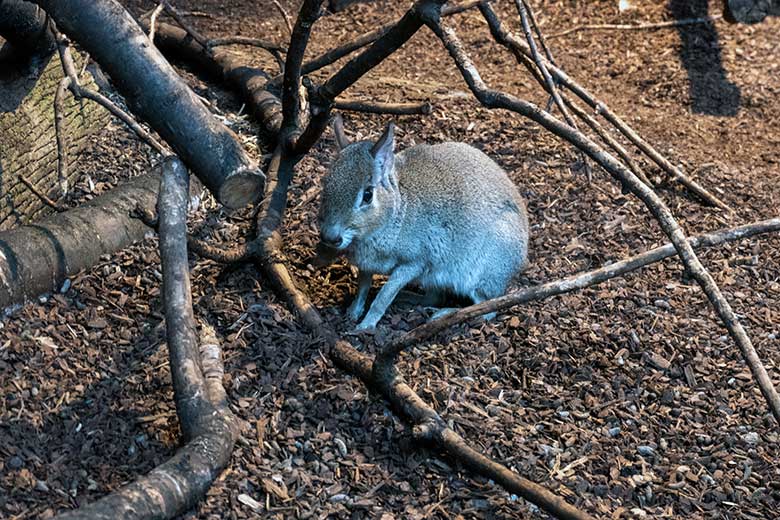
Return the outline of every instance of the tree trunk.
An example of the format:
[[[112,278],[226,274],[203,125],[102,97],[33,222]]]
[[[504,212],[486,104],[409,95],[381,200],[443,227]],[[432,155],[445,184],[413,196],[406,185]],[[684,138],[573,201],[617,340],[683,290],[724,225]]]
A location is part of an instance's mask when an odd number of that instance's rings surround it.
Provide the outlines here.
[[[20,176],[33,184],[37,190],[55,200],[59,198],[57,163],[57,147],[55,135],[53,102],[58,85],[63,76],[59,58],[56,53],[47,58],[48,62],[38,76],[0,80],[0,195],[0,230],[7,230],[45,216],[52,210],[18,180]],[[87,100],[77,101],[67,93],[64,104],[64,139],[66,143],[68,157],[73,158],[85,147],[90,136],[105,126],[109,119],[107,112],[97,105]],[[69,168],[68,182],[71,186],[76,180],[77,168]],[[95,88],[91,75],[85,74],[83,82],[87,88]]]

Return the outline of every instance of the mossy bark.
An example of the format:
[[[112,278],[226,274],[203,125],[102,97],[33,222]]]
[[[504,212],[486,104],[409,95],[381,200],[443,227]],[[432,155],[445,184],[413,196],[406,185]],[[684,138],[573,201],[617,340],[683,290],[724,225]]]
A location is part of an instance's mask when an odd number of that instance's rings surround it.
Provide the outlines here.
[[[53,211],[19,181],[19,176],[29,181],[41,192],[56,201],[60,196],[58,183],[57,160],[57,149],[54,125],[54,99],[58,84],[64,75],[57,54],[50,56],[39,74],[0,78],[0,230],[6,230],[37,220]],[[109,119],[107,112],[97,105],[86,100],[77,101],[68,92],[64,104],[64,123],[67,154],[71,161],[75,161],[91,135],[104,127]],[[75,183],[79,169],[70,167],[68,177],[69,186]],[[86,88],[96,88],[90,76],[86,73],[82,81]]]

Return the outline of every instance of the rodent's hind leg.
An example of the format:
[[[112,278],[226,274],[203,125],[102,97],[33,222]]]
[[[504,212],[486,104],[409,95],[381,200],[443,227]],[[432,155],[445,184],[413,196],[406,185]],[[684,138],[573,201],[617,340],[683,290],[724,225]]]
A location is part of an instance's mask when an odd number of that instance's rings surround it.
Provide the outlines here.
[[[470,296],[474,304],[478,304],[490,299],[485,297],[480,290],[473,290]],[[481,316],[485,321],[489,321],[495,319],[498,313],[495,312],[491,312]]]

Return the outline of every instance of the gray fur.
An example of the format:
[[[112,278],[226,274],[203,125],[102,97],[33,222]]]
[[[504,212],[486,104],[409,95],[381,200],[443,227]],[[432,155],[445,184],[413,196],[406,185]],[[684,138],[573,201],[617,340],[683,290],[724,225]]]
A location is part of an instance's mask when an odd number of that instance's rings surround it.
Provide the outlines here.
[[[393,155],[392,123],[377,144],[365,141],[352,144],[341,150],[324,181],[320,218],[321,235],[329,237],[337,248],[345,250],[349,259],[359,270],[357,295],[347,313],[356,321],[363,313],[373,274],[390,275],[357,329],[371,329],[376,325],[400,290],[413,281],[433,295],[446,291],[480,302],[504,294],[511,280],[526,265],[529,230],[525,204],[517,189],[501,168],[484,153],[466,144],[451,142],[434,145],[417,145]],[[370,204],[361,204],[366,187],[374,188]]]

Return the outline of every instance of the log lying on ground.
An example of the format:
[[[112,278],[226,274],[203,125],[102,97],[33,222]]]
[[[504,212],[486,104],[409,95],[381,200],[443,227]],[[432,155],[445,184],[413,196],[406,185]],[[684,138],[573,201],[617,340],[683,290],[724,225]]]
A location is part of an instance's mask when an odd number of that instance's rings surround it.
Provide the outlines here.
[[[195,334],[196,329],[192,306],[186,240],[186,221],[188,202],[188,173],[179,159],[171,158],[165,162],[158,204],[161,260],[163,271],[163,298],[166,320],[166,330],[176,407],[186,444],[169,460],[138,480],[91,504],[58,517],[62,520],[94,520],[171,518],[191,508],[203,497],[213,481],[228,462],[239,433],[238,422],[228,408],[222,380],[224,373],[220,348],[212,329],[204,325],[199,342]]]
[[[7,232],[0,233],[0,309],[44,293],[58,290],[66,278],[97,263],[101,255],[115,252],[143,238],[148,228],[137,219],[131,217],[131,211],[138,205],[152,210],[156,201],[160,177],[156,174],[148,174],[137,177],[77,208],[53,216],[33,225],[24,226]]]
[[[274,94],[266,90],[267,76],[262,70],[244,65],[241,61],[222,49],[209,50],[190,37],[185,30],[159,21],[156,25],[155,44],[167,55],[181,58],[190,64],[195,65],[234,88],[247,104],[251,115],[261,124],[268,135],[275,139],[281,127],[281,102]],[[141,25],[147,31],[150,23],[142,20]]]
[[[26,1],[20,0],[0,0],[0,34],[7,42],[8,49],[4,49],[2,53],[6,58],[18,61],[27,61],[32,58],[42,59],[50,55],[55,48],[55,43],[53,35],[48,29],[46,14],[34,5]]]
[[[77,41],[110,76],[117,89],[125,98],[132,111],[156,130],[223,205],[233,208],[242,207],[260,198],[264,185],[264,175],[258,166],[245,153],[236,135],[214,116],[208,110],[155,47],[151,45],[146,35],[122,6],[114,0],[35,0],[54,19],[60,29]]]

